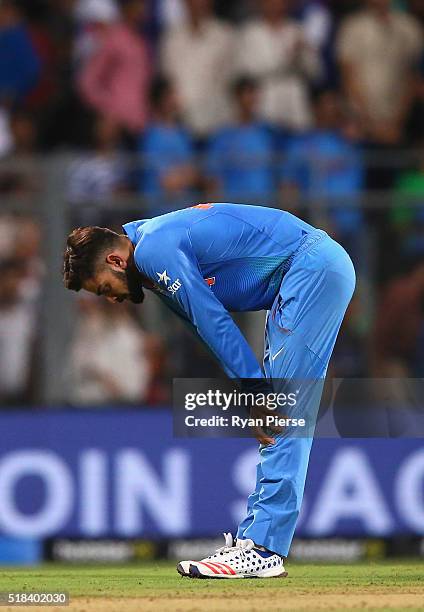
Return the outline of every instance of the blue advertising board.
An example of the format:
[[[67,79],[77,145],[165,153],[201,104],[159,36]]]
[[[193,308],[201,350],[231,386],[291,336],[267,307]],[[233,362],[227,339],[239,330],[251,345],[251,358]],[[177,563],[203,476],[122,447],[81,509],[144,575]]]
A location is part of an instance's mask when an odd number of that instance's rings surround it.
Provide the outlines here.
[[[0,415],[0,537],[41,538],[52,536],[93,537],[173,537],[218,535],[223,531],[233,530],[243,515],[247,496],[253,487],[257,454],[255,441],[247,439],[178,439],[173,437],[171,412],[164,410],[116,410],[95,411],[41,411],[4,413]],[[320,439],[314,443],[303,506],[297,534],[304,536],[386,536],[424,533],[424,448],[421,440],[405,439],[332,440]]]

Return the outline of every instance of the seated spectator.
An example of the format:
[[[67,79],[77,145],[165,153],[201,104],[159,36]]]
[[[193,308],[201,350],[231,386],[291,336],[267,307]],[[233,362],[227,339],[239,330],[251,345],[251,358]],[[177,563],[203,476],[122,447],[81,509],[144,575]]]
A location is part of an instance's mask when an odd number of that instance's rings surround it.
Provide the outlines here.
[[[153,116],[153,120],[149,127],[139,136],[138,147],[141,158],[142,169],[139,190],[146,198],[148,209],[152,215],[164,213],[187,204],[193,197],[193,191],[198,177],[194,165],[194,150],[190,135],[179,122],[180,106],[176,92],[170,80],[159,76],[152,85],[150,99]]]
[[[161,56],[162,70],[174,82],[181,100],[183,114],[185,122],[198,137],[203,137],[222,124],[228,117],[227,87],[231,76],[231,60],[233,53],[233,34],[231,28],[213,17],[211,0],[184,0],[188,17],[180,24],[173,27],[163,33]]]
[[[32,43],[28,30],[23,22],[21,13],[15,1],[11,0],[1,0],[0,5],[0,105],[10,106],[23,101],[25,97],[37,83],[40,73],[40,62]]]
[[[361,119],[370,141],[385,145],[398,143],[402,140],[405,121],[410,110],[414,93],[413,78],[423,44],[423,35],[419,24],[413,16],[392,9],[390,0],[363,0],[364,9],[345,19],[339,34],[337,53],[341,69],[344,91],[350,103]]]
[[[120,154],[120,147],[122,135],[122,131],[114,120],[100,115],[95,121],[93,143],[93,150],[76,158],[72,163],[69,169],[68,177],[67,196],[69,201],[73,203],[93,203],[108,199],[120,190],[124,189],[127,177],[127,168]]]
[[[315,127],[302,135],[294,136],[288,146],[287,153],[283,161],[282,174],[283,197],[290,200],[294,193],[305,202],[311,221],[325,227],[350,250],[355,248],[357,233],[362,225],[362,213],[359,206],[364,177],[362,156],[356,144],[344,134],[345,123],[338,94],[328,90],[319,93],[316,98],[314,107]]]
[[[122,21],[107,28],[101,42],[100,47],[90,58],[82,69],[79,76],[79,87],[84,101],[100,113],[109,117],[131,132],[136,132],[143,128],[146,120],[147,110],[147,95],[150,77],[149,57],[146,43],[139,29],[146,10],[146,0],[120,0]]]
[[[148,395],[151,381],[150,355],[149,350],[150,342],[149,337],[136,322],[129,308],[122,305],[118,308],[106,301],[99,302],[88,296],[79,298],[80,315],[71,349],[70,364],[68,376],[72,382],[70,401],[75,404],[88,406],[109,403],[130,403],[135,404],[144,403]]]
[[[302,130],[310,125],[311,118],[308,100],[308,83],[317,79],[320,73],[320,63],[318,53],[307,44],[301,26],[289,17],[289,0],[257,0],[261,16],[247,24],[239,33],[236,56],[236,71],[251,75],[260,81],[262,92],[262,115],[266,120],[277,123],[292,130]]]
[[[260,102],[258,85],[255,80],[249,77],[241,77],[233,84],[233,92],[236,114],[236,121],[219,131],[210,139],[207,151],[207,167],[206,172],[209,184],[210,199],[217,199],[264,204],[270,204],[275,191],[274,152],[274,136],[270,128],[258,119],[258,109]]]

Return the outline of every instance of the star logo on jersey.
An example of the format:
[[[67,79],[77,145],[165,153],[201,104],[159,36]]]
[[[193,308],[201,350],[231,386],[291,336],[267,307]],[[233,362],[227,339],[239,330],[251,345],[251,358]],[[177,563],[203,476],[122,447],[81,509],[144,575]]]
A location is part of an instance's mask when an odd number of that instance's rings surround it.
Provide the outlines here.
[[[159,282],[163,282],[167,287],[168,281],[170,281],[171,280],[167,273],[166,269],[161,273],[157,272],[156,274],[157,274],[159,278]]]

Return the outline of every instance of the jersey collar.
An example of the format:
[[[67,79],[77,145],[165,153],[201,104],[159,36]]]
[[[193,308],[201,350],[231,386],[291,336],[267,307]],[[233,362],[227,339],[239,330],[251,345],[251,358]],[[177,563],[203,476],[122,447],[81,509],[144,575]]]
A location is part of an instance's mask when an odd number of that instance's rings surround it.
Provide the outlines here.
[[[148,220],[137,220],[139,221],[134,221],[123,225],[122,227],[125,233],[128,237],[134,246],[136,246],[140,239],[140,231],[139,231],[144,224]]]

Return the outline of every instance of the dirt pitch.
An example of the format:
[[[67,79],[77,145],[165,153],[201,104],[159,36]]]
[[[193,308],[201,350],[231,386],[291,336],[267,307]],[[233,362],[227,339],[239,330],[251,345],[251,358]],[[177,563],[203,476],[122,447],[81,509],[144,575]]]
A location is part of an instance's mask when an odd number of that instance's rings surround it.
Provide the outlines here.
[[[349,565],[302,565],[293,563],[288,565],[289,577],[284,579],[222,581],[216,580],[193,580],[179,577],[175,570],[175,566],[168,563],[109,567],[78,567],[58,565],[48,565],[32,569],[4,569],[0,574],[0,591],[69,591],[71,601],[68,607],[32,607],[33,610],[83,612],[213,612],[321,611],[361,610],[418,611],[424,611],[424,562],[388,562]],[[0,607],[10,612],[28,612],[28,607],[14,607]]]

